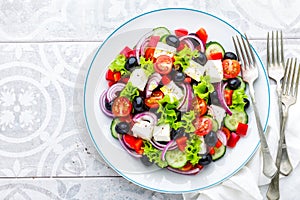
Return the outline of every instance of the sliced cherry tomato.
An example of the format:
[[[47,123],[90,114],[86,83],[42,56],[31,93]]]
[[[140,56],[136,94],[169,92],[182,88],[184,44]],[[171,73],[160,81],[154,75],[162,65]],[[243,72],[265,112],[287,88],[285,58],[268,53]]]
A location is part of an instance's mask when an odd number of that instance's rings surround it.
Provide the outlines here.
[[[180,137],[177,139],[176,140],[177,145],[179,150],[181,151],[185,151],[185,147],[187,146],[187,142],[186,144],[188,138],[185,136],[181,136],[183,137]]]
[[[223,58],[223,56],[222,52],[215,52],[208,54],[207,57],[208,60],[218,60]]]
[[[154,60],[154,56],[155,48],[151,47],[149,48],[147,48],[145,52],[145,56],[144,54],[145,59],[150,60]]]
[[[194,111],[196,115],[203,116],[207,111],[207,104],[205,100],[198,97],[194,97],[192,101],[192,106]]]
[[[231,135],[231,131],[227,128],[226,127],[222,127],[221,130],[225,133],[227,141],[228,141]]]
[[[237,77],[241,70],[241,68],[239,62],[236,60],[226,59],[222,61],[223,71],[224,78],[233,78]]]
[[[145,99],[145,103],[147,107],[152,108],[158,108],[159,106],[158,101],[162,99],[163,99],[164,95],[162,91],[158,90],[154,91],[153,91],[150,97]]]
[[[132,104],[129,99],[123,96],[120,96],[115,99],[112,106],[112,112],[115,117],[123,117],[127,116],[131,113],[132,109]]]
[[[237,127],[236,132],[238,135],[245,136],[247,133],[248,128],[248,124],[240,123],[239,123]]]
[[[180,29],[177,29],[174,31],[176,36],[178,37],[182,37],[183,36],[188,35],[188,30],[183,28],[178,28]]]
[[[232,104],[232,98],[233,90],[225,89],[224,91],[224,95],[225,101],[228,106],[231,106]]]
[[[173,61],[173,59],[169,56],[165,55],[162,55],[158,56],[155,62],[154,67],[155,71],[159,73],[160,74],[165,75],[170,73],[172,69]]]
[[[212,129],[212,122],[210,118],[206,117],[199,117],[194,120],[194,125],[196,129],[195,134],[200,135],[198,136],[203,136],[209,133]]]
[[[204,44],[205,45],[207,41],[208,37],[208,36],[205,29],[204,28],[200,28],[196,33],[197,35]]]
[[[231,135],[228,141],[227,142],[227,146],[232,148],[235,147],[240,138],[241,137],[234,132],[231,132]]]
[[[125,144],[130,148],[134,150],[139,154],[142,154],[143,152],[142,145],[143,147],[143,140],[141,138],[137,138],[133,136],[128,134],[124,134],[123,137]]]

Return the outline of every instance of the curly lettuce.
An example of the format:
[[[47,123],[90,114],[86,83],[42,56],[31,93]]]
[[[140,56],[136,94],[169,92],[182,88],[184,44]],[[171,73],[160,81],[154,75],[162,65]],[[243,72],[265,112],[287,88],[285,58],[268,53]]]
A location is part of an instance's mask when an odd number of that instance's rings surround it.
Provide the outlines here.
[[[173,100],[167,95],[165,95],[164,98],[158,101],[159,105],[157,112],[161,114],[161,117],[159,118],[158,125],[165,124],[169,124],[171,128],[173,128],[176,130],[180,127],[180,123],[177,123],[177,116],[176,109],[179,103],[178,100]]]
[[[109,69],[113,71],[114,72],[120,72],[122,76],[126,74],[127,74],[131,73],[125,68],[126,58],[123,54],[119,54],[113,61],[109,66]]]
[[[230,109],[232,109],[240,111],[244,111],[244,107],[246,103],[244,102],[244,98],[248,98],[249,97],[245,94],[245,90],[242,88],[237,88],[239,89],[233,90],[232,99],[232,106],[231,104]]]
[[[183,127],[184,128],[186,133],[192,133],[196,130],[192,122],[193,122],[195,118],[195,114],[193,110],[192,110],[188,112],[187,112],[182,115],[180,123],[180,127]]]
[[[190,61],[193,57],[197,57],[199,56],[199,52],[196,50],[192,51],[189,47],[185,46],[183,49],[176,54],[174,56],[174,64],[175,66],[180,65],[178,66],[182,67],[183,71],[190,66]]]
[[[128,98],[129,99],[131,100],[129,101],[133,101],[133,99],[137,96],[139,96],[139,91],[137,87],[133,86],[131,82],[129,82],[125,85],[124,89],[120,92],[120,96],[123,96]]]
[[[201,150],[201,145],[202,141],[198,135],[193,134],[187,142],[187,146],[185,147],[185,151],[187,159],[190,163],[194,165],[198,163],[201,157],[200,158],[199,153]]]
[[[154,68],[154,64],[152,60],[148,59],[149,60],[144,59],[146,58],[142,56],[141,58],[140,56],[140,65],[141,67],[144,71],[147,77],[148,77],[155,72]]]
[[[143,155],[147,156],[150,162],[154,162],[156,164],[160,167],[163,168],[168,166],[168,163],[165,161],[164,161],[161,159],[162,151],[159,150],[154,147],[153,146],[150,142],[145,140],[144,142],[143,151],[144,149]]]
[[[202,76],[200,77],[200,81],[197,85],[193,85],[193,89],[195,94],[196,95],[200,98],[206,100],[207,103],[209,96],[210,92],[211,94],[214,90],[214,86],[211,84],[210,80],[210,77],[208,76]]]

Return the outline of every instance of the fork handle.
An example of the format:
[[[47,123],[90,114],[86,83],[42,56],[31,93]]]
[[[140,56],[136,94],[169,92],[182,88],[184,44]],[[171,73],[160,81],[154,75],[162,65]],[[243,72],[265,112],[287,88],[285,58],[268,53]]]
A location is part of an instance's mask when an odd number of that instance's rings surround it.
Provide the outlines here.
[[[263,160],[263,174],[268,177],[271,178],[276,174],[277,170],[277,168],[273,159],[270,153],[266,138],[265,137],[262,126],[259,116],[259,112],[258,111],[254,94],[254,91],[253,84],[249,84],[249,91],[252,102],[256,121],[259,135],[261,143],[261,149]]]

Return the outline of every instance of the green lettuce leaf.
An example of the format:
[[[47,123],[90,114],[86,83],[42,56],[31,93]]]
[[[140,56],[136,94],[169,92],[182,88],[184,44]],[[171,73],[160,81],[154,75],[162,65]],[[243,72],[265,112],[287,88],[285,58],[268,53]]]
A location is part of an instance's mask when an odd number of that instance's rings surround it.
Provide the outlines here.
[[[242,88],[237,88],[239,89],[233,90],[232,99],[232,106],[231,104],[230,109],[232,109],[240,111],[244,111],[244,107],[246,103],[244,102],[244,98],[248,98],[249,97],[245,94],[245,90]]]
[[[178,100],[172,101],[170,97],[167,95],[165,95],[164,98],[158,101],[159,105],[157,112],[162,114],[158,121],[158,125],[165,124],[169,124],[172,129],[173,127],[176,131],[180,126],[180,123],[177,123],[177,116],[176,111],[175,111],[178,105]]]
[[[122,76],[126,74],[127,74],[131,73],[129,71],[125,69],[126,58],[123,54],[119,54],[109,66],[110,67],[108,68],[114,72],[120,71],[118,72],[120,72]]]
[[[162,151],[159,150],[154,147],[153,146],[149,141],[144,141],[144,147],[142,147],[144,151],[143,154],[143,155],[147,156],[150,162],[154,162],[156,164],[160,167],[163,168],[168,166],[168,163],[166,161],[162,161],[161,159]]]
[[[189,47],[185,46],[183,49],[176,54],[174,56],[174,60],[175,60],[173,64],[176,66],[176,65],[180,65],[178,66],[182,67],[183,71],[187,68],[188,68],[190,64],[190,60],[194,57],[198,57],[199,56],[199,52],[196,50],[192,51]]]
[[[188,112],[187,112],[182,115],[180,123],[180,127],[183,127],[184,128],[186,133],[192,133],[196,130],[192,122],[193,122],[195,118],[195,114],[193,110],[192,110]]]
[[[138,88],[133,86],[131,82],[129,82],[125,85],[124,89],[120,92],[120,96],[123,96],[128,98],[129,99],[131,100],[129,101],[133,101],[133,99],[137,96],[139,96],[139,92]]]
[[[205,100],[208,101],[209,95],[211,93],[214,91],[214,87],[210,82],[210,77],[208,76],[202,76],[200,77],[200,81],[197,85],[193,85],[193,89],[195,94],[200,98]]]
[[[155,72],[154,67],[153,61],[149,59],[148,60],[144,59],[146,58],[142,56],[141,58],[140,56],[140,63],[141,67],[144,71],[147,76],[148,77]]]
[[[201,150],[201,144],[202,142],[199,136],[194,134],[193,133],[188,141],[187,139],[187,146],[185,147],[186,157],[187,155],[187,160],[191,162],[190,163],[194,165],[198,163],[200,158],[199,153]]]

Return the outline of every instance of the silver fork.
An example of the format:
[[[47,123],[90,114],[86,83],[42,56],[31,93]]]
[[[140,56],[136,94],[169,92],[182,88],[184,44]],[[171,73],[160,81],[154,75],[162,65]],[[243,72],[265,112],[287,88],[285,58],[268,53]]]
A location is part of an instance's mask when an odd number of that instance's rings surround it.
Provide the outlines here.
[[[295,58],[296,59],[290,58],[292,59],[288,59],[284,75],[284,79],[282,85],[282,90],[281,101],[283,105],[282,122],[280,131],[280,135],[283,135],[285,131],[285,128],[288,116],[288,111],[290,106],[296,103],[299,82],[300,72],[300,66],[297,67],[297,59]],[[267,194],[268,199],[272,199],[272,200],[281,198],[280,197],[279,190],[279,173],[277,173],[275,177],[272,180],[270,184],[268,189]],[[287,147],[283,144],[283,140],[279,139],[279,146],[283,145],[285,149]]]
[[[248,83],[249,87],[249,92],[251,99],[257,125],[259,135],[261,143],[261,148],[263,159],[263,172],[265,176],[271,178],[277,173],[277,168],[270,153],[269,149],[263,130],[262,125],[260,120],[255,98],[255,93],[253,84],[257,80],[258,76],[258,69],[255,57],[253,52],[248,41],[247,36],[243,40],[242,36],[234,38],[233,36],[233,41],[236,51],[238,57],[242,63],[241,69],[243,79]]]
[[[276,81],[277,88],[276,89],[278,98],[279,118],[279,124],[281,128],[282,116],[282,112],[281,91],[282,93],[281,85],[281,81],[284,76],[284,62],[283,47],[282,30],[280,33],[280,39],[279,38],[279,33],[277,30],[276,32],[276,40],[274,37],[274,32],[272,32],[272,42],[271,46],[270,48],[270,43],[269,45],[270,37],[268,32],[267,39],[267,58],[268,72],[269,78],[270,78]],[[281,174],[286,175],[286,176],[290,174],[293,169],[291,164],[289,158],[286,146],[285,135],[286,134],[281,134],[280,137],[279,143],[282,143],[282,145],[278,145],[277,156],[275,161],[278,168]],[[276,45],[275,43],[276,49],[274,46],[275,41],[276,41]],[[279,39],[280,43],[279,45]],[[280,132],[283,133],[285,132]]]

